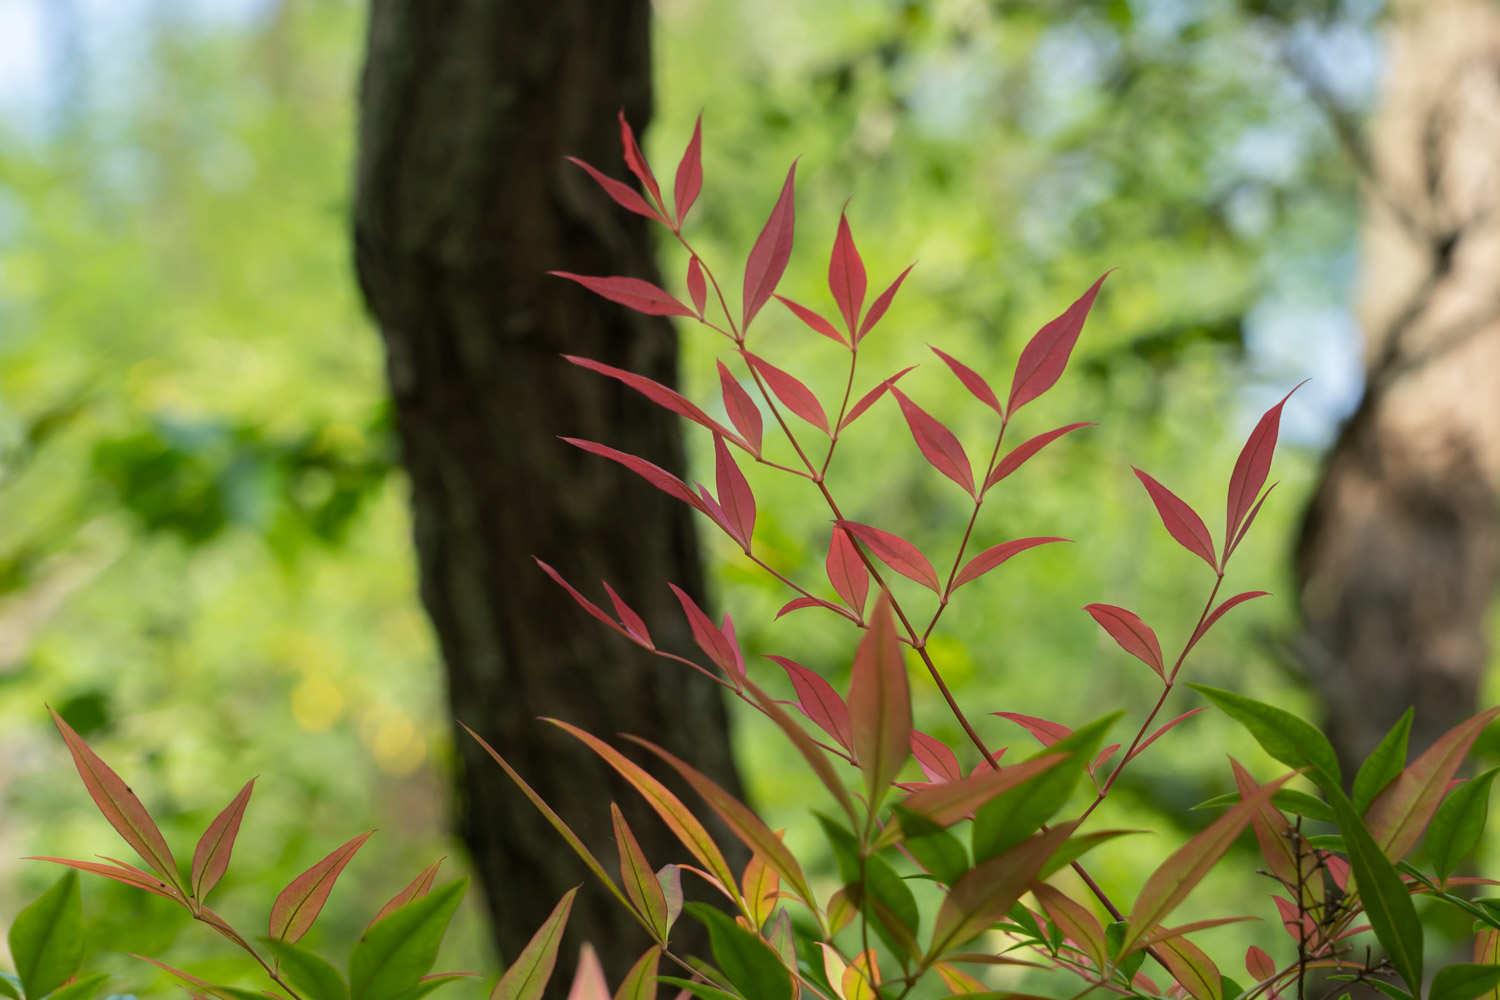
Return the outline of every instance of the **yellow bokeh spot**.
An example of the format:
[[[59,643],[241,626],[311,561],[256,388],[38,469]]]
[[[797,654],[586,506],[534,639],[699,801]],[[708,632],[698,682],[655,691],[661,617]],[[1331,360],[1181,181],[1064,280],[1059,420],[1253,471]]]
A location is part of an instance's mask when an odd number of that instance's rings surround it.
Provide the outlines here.
[[[416,725],[406,716],[396,713],[387,713],[364,728],[365,739],[378,765],[388,773],[396,775],[409,774],[420,766],[425,756],[426,749]]]
[[[292,690],[291,707],[294,718],[303,729],[310,732],[322,732],[333,726],[343,713],[345,701],[342,691],[324,674],[309,674]]]

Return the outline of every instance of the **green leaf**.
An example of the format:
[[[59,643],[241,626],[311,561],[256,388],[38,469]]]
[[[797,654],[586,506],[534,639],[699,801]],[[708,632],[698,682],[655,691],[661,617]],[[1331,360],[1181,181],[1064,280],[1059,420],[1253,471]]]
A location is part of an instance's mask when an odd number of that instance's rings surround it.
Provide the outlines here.
[[[1409,735],[1415,712],[1410,706],[1360,766],[1352,788],[1352,801],[1357,812],[1363,815],[1377,795],[1399,775],[1406,765]]]
[[[661,946],[652,946],[636,962],[627,973],[615,995],[615,1000],[655,1000],[658,989],[658,968],[662,950]]]
[[[1425,845],[1440,880],[1445,881],[1460,861],[1472,854],[1479,845],[1487,819],[1491,787],[1500,768],[1496,768],[1460,785],[1448,794],[1436,811],[1425,835]]]
[[[276,958],[283,972],[301,991],[310,1000],[348,1000],[349,990],[338,970],[321,957],[307,950],[276,938],[267,938],[263,941]]]
[[[68,871],[50,888],[17,915],[9,932],[8,942],[25,995],[30,998],[44,997],[76,973],[83,957],[81,897],[76,872]]]
[[[0,971],[0,996],[10,997],[14,1000],[22,1000],[21,984],[19,978],[9,973]]]
[[[399,907],[370,927],[356,946],[350,960],[350,984],[353,1000],[392,1000],[416,985],[435,963],[442,939],[467,886],[466,880],[459,880],[432,892],[427,896]]]
[[[424,977],[417,985],[401,993],[395,1000],[417,1000],[428,995],[445,986],[466,978],[473,978],[474,973],[448,973],[444,974],[435,974]]]
[[[702,1000],[743,1000],[737,995],[707,984],[683,978],[670,976],[658,976],[660,983],[676,987]]]
[[[1423,931],[1413,903],[1397,871],[1374,840],[1349,799],[1337,787],[1327,790],[1348,851],[1348,856],[1366,914],[1377,937],[1386,950],[1392,965],[1414,994],[1419,996],[1422,979]]]
[[[546,919],[503,975],[491,995],[491,1000],[538,1000],[543,994],[554,971],[564,929],[577,891],[576,887],[564,894]]]
[[[1473,1000],[1500,985],[1500,966],[1495,965],[1462,963],[1448,966],[1438,971],[1434,978],[1428,1000]]]
[[[686,910],[708,929],[712,953],[719,969],[733,986],[745,996],[757,1000],[791,1000],[793,993],[791,975],[775,952],[761,938],[742,927],[721,910],[703,903],[687,903]]]
[[[968,853],[962,842],[949,831],[917,814],[906,811],[903,806],[897,805],[895,809],[905,836],[903,846],[924,867],[943,884],[950,885],[970,868]]]
[[[1342,775],[1335,752],[1324,734],[1312,725],[1285,710],[1224,690],[1191,683],[1192,688],[1200,692],[1224,712],[1243,726],[1271,757],[1291,767],[1310,769],[1310,776],[1320,787],[1342,789]]]
[[[103,973],[99,973],[86,976],[58,989],[47,995],[46,1000],[94,1000],[99,994],[99,988],[108,980],[109,976]]]
[[[1071,836],[1046,863],[1039,874],[1039,879],[1045,879],[1073,862],[1095,847],[1121,836],[1145,832],[1141,830],[1109,829]]]

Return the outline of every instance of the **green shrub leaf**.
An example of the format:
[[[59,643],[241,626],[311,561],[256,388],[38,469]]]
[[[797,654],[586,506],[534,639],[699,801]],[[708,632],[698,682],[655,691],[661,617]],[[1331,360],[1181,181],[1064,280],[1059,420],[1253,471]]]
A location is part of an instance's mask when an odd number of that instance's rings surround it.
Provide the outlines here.
[[[49,889],[18,914],[9,932],[8,943],[26,996],[32,998],[44,997],[74,975],[82,961],[82,918],[81,899],[76,872],[68,871]]]
[[[1491,787],[1500,768],[1489,771],[1461,785],[1448,794],[1436,811],[1425,835],[1425,844],[1439,879],[1445,881],[1460,861],[1472,854],[1481,840],[1487,819]]]
[[[1399,775],[1406,765],[1409,735],[1415,712],[1409,707],[1360,766],[1351,791],[1353,804],[1357,812],[1363,815],[1377,795]]]
[[[58,989],[47,995],[46,1000],[94,1000],[99,994],[99,989],[109,978],[107,974],[99,973],[86,976]]]
[[[398,908],[372,926],[361,939],[350,958],[350,984],[354,1000],[393,1000],[418,983],[433,967],[448,924],[467,886],[466,880],[459,880]]]
[[[338,970],[325,960],[309,951],[279,939],[268,938],[263,941],[280,964],[283,974],[295,984],[309,1000],[348,1000],[349,990]]]
[[[791,1000],[793,993],[791,975],[775,952],[761,938],[742,927],[723,911],[704,903],[687,903],[686,910],[708,929],[713,956],[719,969],[733,986],[743,995],[754,1000]]]
[[[510,966],[492,991],[490,1000],[538,1000],[542,995],[553,973],[563,932],[577,891],[576,886],[564,895]]]
[[[1500,966],[1484,964],[1464,964],[1451,965],[1442,969],[1435,975],[1428,1000],[1473,1000],[1500,985]]]
[[[1310,769],[1310,776],[1320,787],[1342,789],[1342,775],[1335,751],[1323,733],[1309,723],[1286,711],[1232,692],[1198,684],[1190,684],[1192,688],[1200,692],[1224,712],[1241,724],[1271,757],[1291,767]]]
[[[0,996],[8,997],[14,1000],[22,1000],[21,984],[19,978],[9,973],[0,971]]]
[[[1367,916],[1378,940],[1384,947],[1393,966],[1415,996],[1420,994],[1423,954],[1423,930],[1410,897],[1395,868],[1372,837],[1349,799],[1336,787],[1327,791],[1343,836],[1350,863]]]

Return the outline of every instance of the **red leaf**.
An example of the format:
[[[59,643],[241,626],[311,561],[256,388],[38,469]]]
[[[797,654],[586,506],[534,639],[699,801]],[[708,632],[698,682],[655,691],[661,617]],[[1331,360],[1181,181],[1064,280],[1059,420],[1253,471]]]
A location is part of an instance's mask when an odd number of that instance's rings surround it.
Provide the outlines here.
[[[1233,553],[1246,535],[1264,504],[1271,494],[1277,484],[1273,483],[1262,494],[1243,521],[1238,532],[1227,546],[1225,560]]]
[[[676,170],[674,189],[674,199],[678,229],[682,226],[701,190],[703,178],[701,159],[701,113],[696,121],[692,135]]]
[[[1207,710],[1203,707],[1192,709],[1165,723],[1139,744],[1126,760],[1132,760],[1143,752],[1153,743],[1177,726],[1193,716]]]
[[[750,395],[722,362],[718,363],[723,400],[726,412],[732,424],[749,445],[751,453],[758,456],[761,452],[763,437],[763,427],[761,413]]]
[[[872,526],[850,521],[844,521],[840,524],[857,539],[866,544],[874,555],[896,572],[921,584],[936,593],[940,592],[940,583],[931,562],[911,543],[894,534]]]
[[[1141,660],[1160,676],[1165,677],[1165,670],[1161,648],[1154,630],[1135,614],[1127,609],[1107,604],[1094,603],[1084,608],[1125,651]]]
[[[1088,771],[1092,776],[1101,767],[1109,761],[1121,748],[1121,744],[1115,743],[1107,746],[1102,749],[1088,767]]]
[[[914,265],[908,265],[884,291],[874,300],[860,325],[854,340],[857,345],[883,317],[888,310],[896,294]]]
[[[1100,288],[1110,272],[1106,272],[1077,300],[1060,315],[1043,326],[1026,345],[1018,359],[1006,409],[1011,416],[1022,406],[1043,394],[1057,382],[1065,369],[1071,353]]]
[[[622,151],[626,165],[651,195],[658,206],[663,205],[660,188],[645,158],[638,145],[632,129],[626,119],[622,108],[617,114],[620,127]]]
[[[867,288],[867,279],[864,265],[853,239],[845,214],[841,213],[838,229],[830,257],[828,276],[829,288],[844,318],[847,328],[853,335],[857,328]]]
[[[1257,982],[1263,982],[1272,978],[1276,974],[1278,967],[1270,955],[1258,946],[1250,945],[1247,950],[1245,956],[1245,967],[1248,974]]]
[[[839,424],[840,431],[848,427],[877,401],[906,374],[913,370],[915,366],[910,366],[881,381],[858,400]]]
[[[251,779],[209,825],[197,844],[192,861],[191,884],[193,897],[202,901],[222,877],[227,868],[244,813],[253,789],[255,779]]]
[[[1003,409],[993,390],[981,375],[961,362],[939,349],[930,345],[930,349],[943,361],[964,386],[974,397],[999,414],[1003,414]]]
[[[824,432],[829,434],[829,423],[825,412],[816,397],[808,387],[791,375],[748,351],[745,356],[753,368],[769,385],[776,397],[796,415]]]
[[[793,243],[795,207],[794,194],[796,162],[790,168],[780,194],[748,257],[744,276],[742,333],[747,330],[752,320],[774,291],[787,266]]]
[[[1001,543],[985,550],[968,562],[958,573],[949,592],[950,594],[958,588],[997,567],[1015,555],[1032,548],[1050,543],[1070,541],[1069,539],[1048,536],[1022,538]]]
[[[775,618],[779,618],[795,611],[816,607],[826,609],[848,619],[852,617],[847,610],[820,598],[808,596],[802,596],[790,600],[777,611]]]
[[[1065,760],[1067,755],[1059,753],[1029,760],[1014,766],[996,769],[986,768],[976,769],[969,777],[927,786],[912,793],[900,804],[906,809],[919,814],[941,826],[949,826],[968,816],[1002,793],[1024,783]]]
[[[605,298],[647,315],[672,316],[695,316],[694,311],[651,282],[624,276],[589,276],[553,269],[549,274],[573,281]]]
[[[927,780],[934,783],[945,783],[961,780],[962,770],[954,752],[943,741],[914,728],[911,739],[911,749]]]
[[[715,435],[716,484],[718,500],[734,530],[733,535],[747,552],[750,548],[756,517],[756,502],[748,482],[731,455],[723,437]]]
[[[418,873],[416,877],[385,903],[370,922],[371,927],[393,911],[406,903],[426,897],[430,891],[444,858],[440,858]]]
[[[786,672],[797,696],[798,706],[809,719],[844,748],[852,752],[852,741],[848,708],[836,691],[823,677],[788,658],[771,655],[767,657],[780,665]]]
[[[345,867],[374,831],[370,831],[357,836],[346,842],[293,880],[280,893],[273,904],[269,922],[269,936],[293,943],[300,939],[310,928],[322,909],[335,882]]]
[[[1194,632],[1187,645],[1189,651],[1198,642],[1225,613],[1242,603],[1263,596],[1268,596],[1268,592],[1256,590],[1238,594],[1227,599],[1220,604],[1205,618],[1203,622]]]
[[[864,775],[869,805],[872,812],[910,755],[912,716],[909,686],[903,655],[897,637],[889,595],[883,591],[877,599],[869,627],[857,650],[852,669],[848,701],[851,735],[855,756]]]
[[[686,276],[686,283],[697,314],[702,318],[707,302],[707,287],[701,263],[698,257],[695,255],[690,258]]]
[[[575,588],[550,565],[538,558],[533,557],[538,566],[556,583],[560,586],[591,616],[627,638],[633,638],[625,628]]]
[[[1226,519],[1226,540],[1233,540],[1242,521],[1254,503],[1268,475],[1278,438],[1282,409],[1293,393],[1304,384],[1304,380],[1261,416],[1238,457],[1229,483]]]
[[[1056,439],[1083,427],[1092,426],[1092,422],[1076,422],[1039,434],[1016,446],[1000,460],[984,483],[984,489],[987,490],[1006,478],[1042,449]]]
[[[677,598],[689,623],[694,639],[699,648],[737,684],[745,679],[742,660],[730,641],[703,611],[694,599],[675,584],[669,583],[669,587]]]
[[[23,859],[41,861],[65,866],[88,873],[99,875],[132,887],[144,890],[165,898],[180,902],[181,898],[176,889],[157,877],[127,865],[69,859],[50,856],[30,856]]]
[[[835,525],[832,532],[829,549],[825,561],[825,569],[829,580],[835,591],[856,614],[862,617],[869,590],[869,573],[854,544],[842,527]]]
[[[569,355],[562,355],[570,363],[618,381],[660,406],[714,432],[732,438],[736,437],[729,429],[710,417],[700,408],[678,392],[647,377],[588,358]]]
[[[702,502],[681,480],[647,460],[592,441],[562,436],[561,440],[590,453],[612,460],[636,473],[658,489],[706,513]]]
[[[1044,747],[1049,747],[1072,734],[1072,730],[1064,725],[1033,716],[1009,712],[996,712],[995,715],[1009,720],[1023,727]]]
[[[898,389],[893,387],[889,390],[897,400],[911,432],[922,454],[935,469],[952,480],[972,496],[975,492],[972,468],[960,442],[951,431]]]
[[[1212,537],[1199,515],[1186,503],[1149,475],[1138,468],[1132,469],[1146,489],[1157,510],[1164,525],[1173,538],[1189,551],[1200,557],[1217,572],[1218,564]]]
[[[848,342],[829,321],[813,310],[787,297],[778,294],[774,296],[805,324],[814,331],[846,347],[850,346]]]
[[[623,208],[657,222],[665,222],[660,213],[646,203],[640,195],[627,185],[604,174],[585,161],[576,157],[568,156],[568,161],[586,171],[611,199]]]
[[[644,619],[624,601],[607,581],[601,581],[627,633],[647,648],[654,648],[654,644]]]

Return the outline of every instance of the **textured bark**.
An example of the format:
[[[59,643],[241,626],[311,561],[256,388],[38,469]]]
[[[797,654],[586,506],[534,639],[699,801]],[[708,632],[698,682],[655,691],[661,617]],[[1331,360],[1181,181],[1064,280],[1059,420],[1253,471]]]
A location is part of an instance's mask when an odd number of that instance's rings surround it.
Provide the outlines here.
[[[689,512],[618,468],[557,441],[559,433],[603,441],[680,471],[685,461],[677,422],[615,383],[565,364],[561,352],[595,357],[673,383],[677,344],[668,322],[628,313],[544,273],[547,268],[651,277],[651,246],[643,221],[614,209],[562,156],[573,153],[598,164],[618,164],[617,107],[643,126],[650,109],[648,0],[374,0],[361,90],[355,240],[359,281],[386,343],[390,386],[411,494],[422,594],[446,662],[453,714],[497,745],[612,869],[616,861],[605,803],[620,801],[654,864],[681,859],[682,851],[632,792],[569,738],[535,720],[553,714],[606,737],[620,730],[648,733],[734,789],[724,709],[715,687],[647,656],[587,618],[530,561],[535,553],[590,591],[605,577],[646,617],[661,645],[686,650],[691,640],[665,581],[702,592],[699,556]],[[586,880],[586,871],[545,822],[469,739],[459,734],[461,828],[484,886],[504,957],[512,958],[565,889]],[[648,944],[639,928],[598,887],[589,886],[575,905],[567,956],[591,939],[616,977]]]
[[[1477,707],[1481,681],[1490,656],[1486,625],[1500,578],[1500,7],[1478,0],[1412,0],[1394,5],[1387,91],[1364,148],[1355,151],[1368,183],[1360,311],[1368,355],[1366,394],[1329,455],[1299,539],[1296,568],[1306,628],[1303,657],[1327,707],[1327,729],[1347,771],[1353,769],[1408,704],[1416,707],[1413,746],[1424,746]]]

